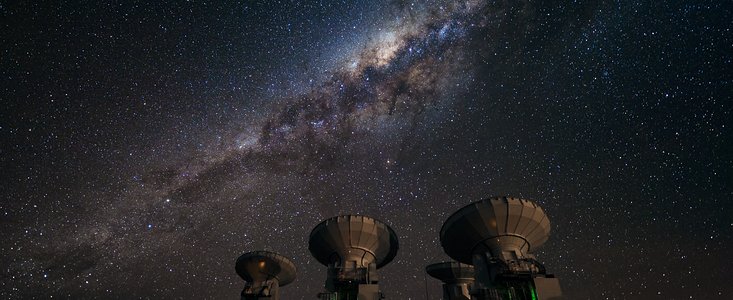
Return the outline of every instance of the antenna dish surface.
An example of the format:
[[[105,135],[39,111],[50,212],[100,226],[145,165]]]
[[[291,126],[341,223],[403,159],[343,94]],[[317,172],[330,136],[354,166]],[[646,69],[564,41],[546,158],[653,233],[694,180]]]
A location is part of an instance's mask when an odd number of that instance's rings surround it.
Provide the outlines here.
[[[375,263],[378,269],[389,263],[396,256],[398,248],[398,241],[396,233],[385,223],[370,217],[353,215],[344,215],[327,219],[317,225],[311,232],[309,240],[309,251],[321,264],[326,265],[333,263],[342,263],[346,261],[355,261],[362,266],[367,266],[371,263]]]
[[[296,268],[292,261],[285,257],[276,253],[265,251],[253,251],[241,255],[237,260],[235,267],[237,274],[243,279],[248,282],[262,282],[270,279],[277,278],[279,286],[284,286],[294,281],[296,276]]]
[[[430,276],[440,280],[445,283],[452,283],[460,281],[474,281],[474,266],[457,262],[442,262],[440,263],[435,263],[427,266],[426,271]]]
[[[440,234],[441,244],[447,254],[452,258],[463,263],[472,264],[472,254],[489,252],[495,256],[503,251],[511,250],[523,254],[540,246],[547,241],[550,231],[550,222],[543,210],[534,201],[509,197],[494,197],[472,203],[460,209],[449,217],[442,226]]]

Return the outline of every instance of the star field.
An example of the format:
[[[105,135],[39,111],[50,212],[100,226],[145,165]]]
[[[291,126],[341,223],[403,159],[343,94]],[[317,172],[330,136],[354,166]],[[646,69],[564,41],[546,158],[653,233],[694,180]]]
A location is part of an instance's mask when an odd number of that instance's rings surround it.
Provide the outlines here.
[[[727,299],[731,293],[729,248],[733,247],[733,149],[731,142],[733,102],[733,32],[731,6],[714,0],[649,3],[634,1],[432,1],[273,1],[142,3],[2,3],[0,9],[0,167],[4,176],[0,191],[0,296],[4,299],[236,299],[244,283],[234,272],[234,261],[243,252],[267,249],[291,258],[298,269],[296,281],[281,289],[283,299],[315,299],[325,280],[325,269],[307,252],[307,234],[320,221],[339,214],[362,214],[382,220],[397,232],[401,248],[393,262],[380,270],[380,285],[388,299],[440,299],[440,282],[425,276],[424,266],[449,259],[441,250],[438,233],[444,220],[463,205],[491,196],[510,195],[534,200],[544,208],[552,223],[551,237],[536,255],[559,280],[567,299]]]

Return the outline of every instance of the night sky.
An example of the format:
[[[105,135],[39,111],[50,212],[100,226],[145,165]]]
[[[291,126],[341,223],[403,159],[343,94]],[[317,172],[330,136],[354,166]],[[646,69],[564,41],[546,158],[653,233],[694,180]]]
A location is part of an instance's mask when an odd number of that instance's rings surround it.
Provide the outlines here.
[[[281,289],[283,299],[313,299],[322,289],[326,271],[307,251],[308,232],[321,220],[340,214],[363,214],[382,220],[397,232],[401,247],[394,261],[380,270],[382,289],[390,299],[440,299],[440,282],[424,276],[425,265],[446,260],[437,235],[446,217],[464,205],[491,196],[509,195],[535,200],[545,209],[553,225],[550,239],[536,254],[550,272],[556,274],[568,299],[732,299],[733,225],[733,12],[728,1],[318,1],[199,1],[118,1],[38,4],[34,1],[0,2],[0,267],[0,299],[63,298],[237,299],[244,283],[234,272],[234,260],[244,252],[267,249],[291,258],[298,268],[297,281]]]

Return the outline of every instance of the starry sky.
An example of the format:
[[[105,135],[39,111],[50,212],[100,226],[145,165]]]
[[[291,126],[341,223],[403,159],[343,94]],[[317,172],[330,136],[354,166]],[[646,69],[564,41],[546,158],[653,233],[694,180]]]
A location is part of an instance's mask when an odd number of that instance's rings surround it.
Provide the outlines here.
[[[551,238],[536,254],[559,279],[568,299],[730,299],[733,237],[733,116],[733,13],[726,1],[279,1],[110,1],[106,3],[13,1],[0,3],[0,231],[0,298],[238,299],[243,283],[234,271],[234,262],[242,252],[270,250],[291,258],[298,268],[297,281],[281,289],[283,299],[313,299],[323,286],[326,271],[307,251],[308,232],[323,219],[342,214],[366,214],[388,223],[399,235],[400,249],[394,261],[379,271],[387,299],[440,299],[440,282],[425,276],[424,266],[449,259],[441,250],[438,233],[444,220],[461,206],[490,196],[509,195],[535,200],[545,209],[552,223]]]

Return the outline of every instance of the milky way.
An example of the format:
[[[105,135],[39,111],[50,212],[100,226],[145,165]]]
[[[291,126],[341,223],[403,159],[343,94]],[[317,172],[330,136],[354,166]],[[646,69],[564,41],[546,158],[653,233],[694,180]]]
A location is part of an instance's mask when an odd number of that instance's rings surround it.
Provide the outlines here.
[[[730,138],[731,77],[722,66],[731,64],[730,11],[713,4],[567,3],[471,0],[467,1],[387,2],[170,4],[91,6],[0,6],[2,14],[21,25],[3,24],[2,85],[9,106],[2,115],[2,165],[7,178],[2,191],[2,297],[7,298],[142,298],[237,299],[243,283],[234,272],[234,260],[244,251],[271,250],[292,258],[298,269],[296,282],[282,289],[283,299],[313,299],[322,288],[326,270],[307,253],[307,233],[323,219],[341,214],[363,214],[383,220],[398,233],[401,248],[394,262],[379,271],[387,299],[439,299],[439,283],[423,274],[425,265],[446,260],[438,241],[439,228],[450,213],[469,203],[490,196],[506,194],[534,199],[545,208],[553,226],[549,242],[537,255],[558,276],[569,299],[723,298],[732,292],[725,270],[733,266],[723,258],[733,239]]]

